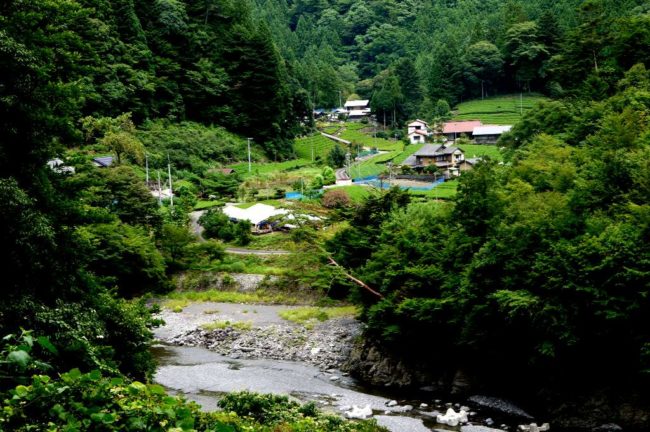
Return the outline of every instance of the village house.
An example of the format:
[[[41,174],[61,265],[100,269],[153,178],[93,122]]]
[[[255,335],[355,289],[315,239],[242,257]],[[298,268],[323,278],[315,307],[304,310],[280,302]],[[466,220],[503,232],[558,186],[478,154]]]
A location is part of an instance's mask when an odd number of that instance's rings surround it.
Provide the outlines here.
[[[429,136],[431,135],[431,131],[427,122],[418,119],[412,122],[407,125],[407,132],[409,141],[411,144],[415,144],[424,143]]]
[[[454,142],[460,137],[465,136],[468,138],[472,138],[473,134],[475,128],[482,126],[482,122],[477,120],[473,120],[469,121],[463,121],[447,122],[443,124],[443,128],[442,132],[445,137],[447,141]]]
[[[368,109],[369,111],[370,107],[369,105],[370,101],[368,100],[351,100],[346,102],[344,106],[344,107],[347,112],[358,110],[360,111]]]
[[[408,131],[407,133],[410,134],[415,131],[423,131],[427,133],[428,134],[430,133],[430,129],[428,123],[422,120],[417,119],[407,125]]]
[[[500,125],[485,125],[483,126],[479,126],[474,128],[473,133],[473,137],[476,144],[495,144],[503,133],[509,132],[513,127],[509,125],[498,126]]]
[[[425,142],[429,135],[426,131],[420,130],[414,130],[408,134],[408,137],[410,144],[420,144]]]
[[[367,117],[371,114],[371,110],[369,105],[370,101],[368,100],[350,100],[345,103],[344,107],[346,111],[348,116],[348,120],[353,121],[359,121],[362,119]]]
[[[455,177],[460,174],[460,166],[464,163],[465,159],[463,150],[454,146],[448,146],[436,144],[427,144],[404,161],[404,165],[408,165],[417,170],[422,170],[428,166],[434,165],[442,172],[445,178]]]

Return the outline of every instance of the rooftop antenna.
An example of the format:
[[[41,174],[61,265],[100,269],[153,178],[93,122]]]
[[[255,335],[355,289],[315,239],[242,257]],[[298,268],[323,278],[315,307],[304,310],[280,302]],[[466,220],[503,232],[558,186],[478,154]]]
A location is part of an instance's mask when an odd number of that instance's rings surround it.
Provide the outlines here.
[[[172,183],[171,170],[170,157],[168,152],[168,178],[169,182],[170,200],[170,205],[173,209],[173,192]]]
[[[159,206],[162,206],[162,194],[161,183],[160,174],[160,170],[157,171],[158,183],[158,200]]]

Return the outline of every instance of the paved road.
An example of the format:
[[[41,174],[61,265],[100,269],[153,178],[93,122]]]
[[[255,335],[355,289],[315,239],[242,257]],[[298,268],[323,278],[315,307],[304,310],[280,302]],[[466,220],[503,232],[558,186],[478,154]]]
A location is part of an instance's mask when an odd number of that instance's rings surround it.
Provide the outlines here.
[[[336,179],[337,181],[346,180],[350,180],[350,178],[346,172],[345,168],[341,168],[341,169],[336,170]]]

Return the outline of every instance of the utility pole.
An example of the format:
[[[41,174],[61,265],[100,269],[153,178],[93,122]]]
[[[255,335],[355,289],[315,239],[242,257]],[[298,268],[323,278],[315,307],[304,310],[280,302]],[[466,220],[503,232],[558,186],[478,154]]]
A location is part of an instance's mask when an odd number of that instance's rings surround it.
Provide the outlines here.
[[[157,171],[158,183],[158,200],[159,206],[162,206],[162,194],[161,183],[160,174],[160,170]]]
[[[252,170],[251,161],[251,142],[252,138],[247,138],[248,148],[248,171],[250,174]]]
[[[343,106],[342,101],[342,95],[341,90],[337,91],[339,92],[339,107],[342,107]]]
[[[170,205],[173,209],[173,189],[171,173],[171,167],[169,153],[168,154],[168,178],[169,182],[170,200]]]
[[[437,181],[437,175],[434,171],[434,198],[437,204],[438,200],[437,195],[437,187],[438,186]]]

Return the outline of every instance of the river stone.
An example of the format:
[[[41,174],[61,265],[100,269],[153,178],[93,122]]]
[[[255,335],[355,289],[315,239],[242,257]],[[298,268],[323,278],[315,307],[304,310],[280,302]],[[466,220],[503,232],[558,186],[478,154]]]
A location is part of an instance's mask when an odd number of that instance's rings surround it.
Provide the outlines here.
[[[471,397],[467,400],[481,407],[510,416],[516,417],[532,421],[533,417],[522,409],[510,402],[506,400],[494,397],[486,396],[476,395]]]
[[[490,428],[490,427],[474,425],[468,425],[464,426],[461,426],[460,432],[504,432],[504,430],[502,429]]]

